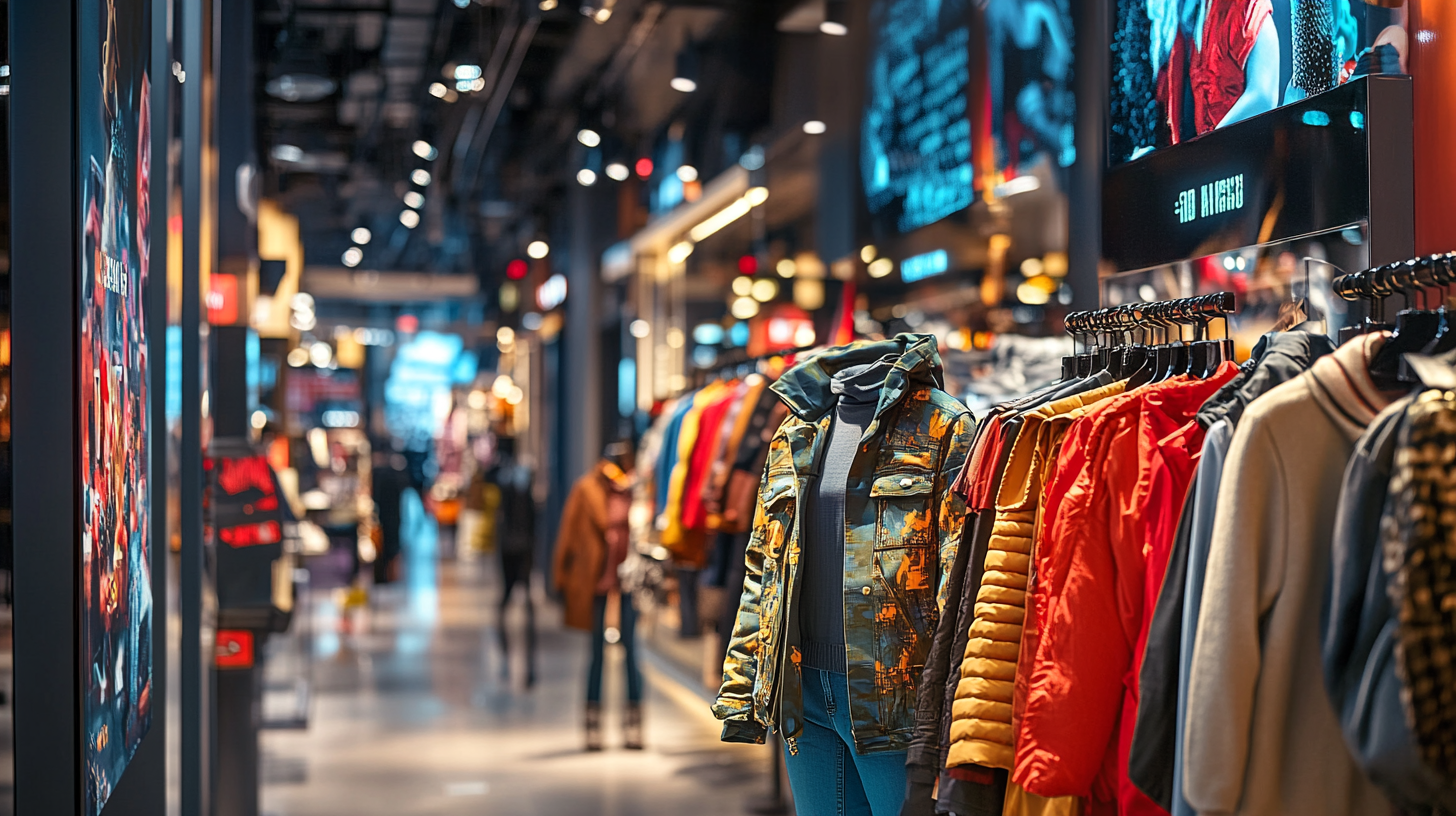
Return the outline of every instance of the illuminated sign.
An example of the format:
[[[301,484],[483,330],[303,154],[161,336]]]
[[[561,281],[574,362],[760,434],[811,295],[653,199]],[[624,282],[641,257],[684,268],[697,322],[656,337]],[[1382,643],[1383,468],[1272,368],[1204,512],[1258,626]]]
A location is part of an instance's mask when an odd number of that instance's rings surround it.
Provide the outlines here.
[[[561,305],[566,300],[568,284],[565,276],[559,273],[552,276],[537,289],[537,303],[543,311],[549,311]]]
[[[1174,206],[1174,212],[1180,224],[1239,209],[1244,206],[1244,174],[1239,174],[1203,184],[1199,187],[1180,192]]]
[[[910,257],[901,263],[901,275],[904,282],[911,283],[942,274],[949,270],[949,257],[947,251],[943,249]]]

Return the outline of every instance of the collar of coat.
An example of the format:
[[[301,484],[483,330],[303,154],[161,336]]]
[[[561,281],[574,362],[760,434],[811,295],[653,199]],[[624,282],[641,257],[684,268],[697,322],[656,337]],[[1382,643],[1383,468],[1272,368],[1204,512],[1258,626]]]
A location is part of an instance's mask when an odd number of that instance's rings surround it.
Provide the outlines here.
[[[1388,332],[1373,332],[1349,340],[1333,352],[1318,359],[1306,374],[1315,386],[1312,390],[1315,398],[1341,429],[1352,441],[1362,434],[1378,413],[1405,393],[1382,392],[1370,377],[1369,368],[1371,360],[1390,336]]]
[[[830,389],[833,375],[845,368],[870,363],[890,356],[895,361],[881,389],[875,413],[876,419],[894,405],[915,385],[927,384],[942,388],[943,372],[935,336],[905,333],[884,341],[859,341],[846,346],[832,348],[788,370],[773,384],[772,389],[795,415],[806,422],[813,423],[825,416],[835,406],[837,398]]]

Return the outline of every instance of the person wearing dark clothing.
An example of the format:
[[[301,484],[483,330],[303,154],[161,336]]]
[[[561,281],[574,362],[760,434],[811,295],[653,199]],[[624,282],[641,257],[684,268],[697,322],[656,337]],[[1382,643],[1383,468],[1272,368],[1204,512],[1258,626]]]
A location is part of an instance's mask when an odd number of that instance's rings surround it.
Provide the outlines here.
[[[401,454],[377,448],[373,455],[373,467],[371,475],[372,493],[381,534],[381,544],[373,564],[374,584],[379,585],[389,583],[393,578],[391,567],[402,551],[402,537],[401,533],[402,517],[401,503],[404,490],[412,485],[406,458]]]
[[[508,677],[511,651],[506,615],[514,589],[520,585],[526,612],[526,631],[527,687],[534,686],[536,663],[536,630],[531,586],[536,540],[536,506],[532,490],[534,475],[530,467],[514,458],[514,439],[500,439],[497,464],[487,473],[487,480],[497,487],[500,496],[495,527],[501,567],[502,587],[497,621],[498,635],[503,656],[502,674]]]

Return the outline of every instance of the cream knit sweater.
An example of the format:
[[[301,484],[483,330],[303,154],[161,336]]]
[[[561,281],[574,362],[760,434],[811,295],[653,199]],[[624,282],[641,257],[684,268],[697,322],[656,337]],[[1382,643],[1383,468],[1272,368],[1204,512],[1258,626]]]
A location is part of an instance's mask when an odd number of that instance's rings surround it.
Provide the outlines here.
[[[1237,427],[1222,476],[1191,671],[1185,742],[1184,788],[1187,800],[1201,815],[1244,814],[1251,816],[1389,816],[1392,808],[1353,763],[1322,681],[1319,617],[1330,561],[1333,526],[1344,468],[1358,436],[1393,396],[1378,392],[1368,374],[1368,361],[1385,337],[1371,334],[1351,341],[1317,362],[1312,370],[1278,387],[1252,403]]]

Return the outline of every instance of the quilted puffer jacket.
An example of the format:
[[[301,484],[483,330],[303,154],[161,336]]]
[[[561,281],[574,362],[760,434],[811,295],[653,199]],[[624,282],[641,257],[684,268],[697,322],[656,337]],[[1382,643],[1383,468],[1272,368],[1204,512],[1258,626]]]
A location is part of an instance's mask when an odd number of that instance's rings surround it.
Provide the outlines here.
[[[891,357],[895,360],[847,481],[844,562],[845,629],[850,716],[857,753],[905,750],[913,733],[918,683],[945,596],[947,577],[960,540],[965,513],[964,501],[947,488],[962,466],[975,424],[967,408],[940,389],[941,365],[934,337],[906,334],[887,341],[858,343],[826,352],[786,372],[771,388],[791,411],[771,441],[746,558],[747,572],[734,630],[727,649],[722,687],[712,711],[725,722],[723,740],[733,742],[762,742],[769,729],[779,727],[791,753],[803,729],[797,593],[801,583],[800,497],[809,495],[820,470],[835,402],[829,386],[833,374],[845,368]]]

